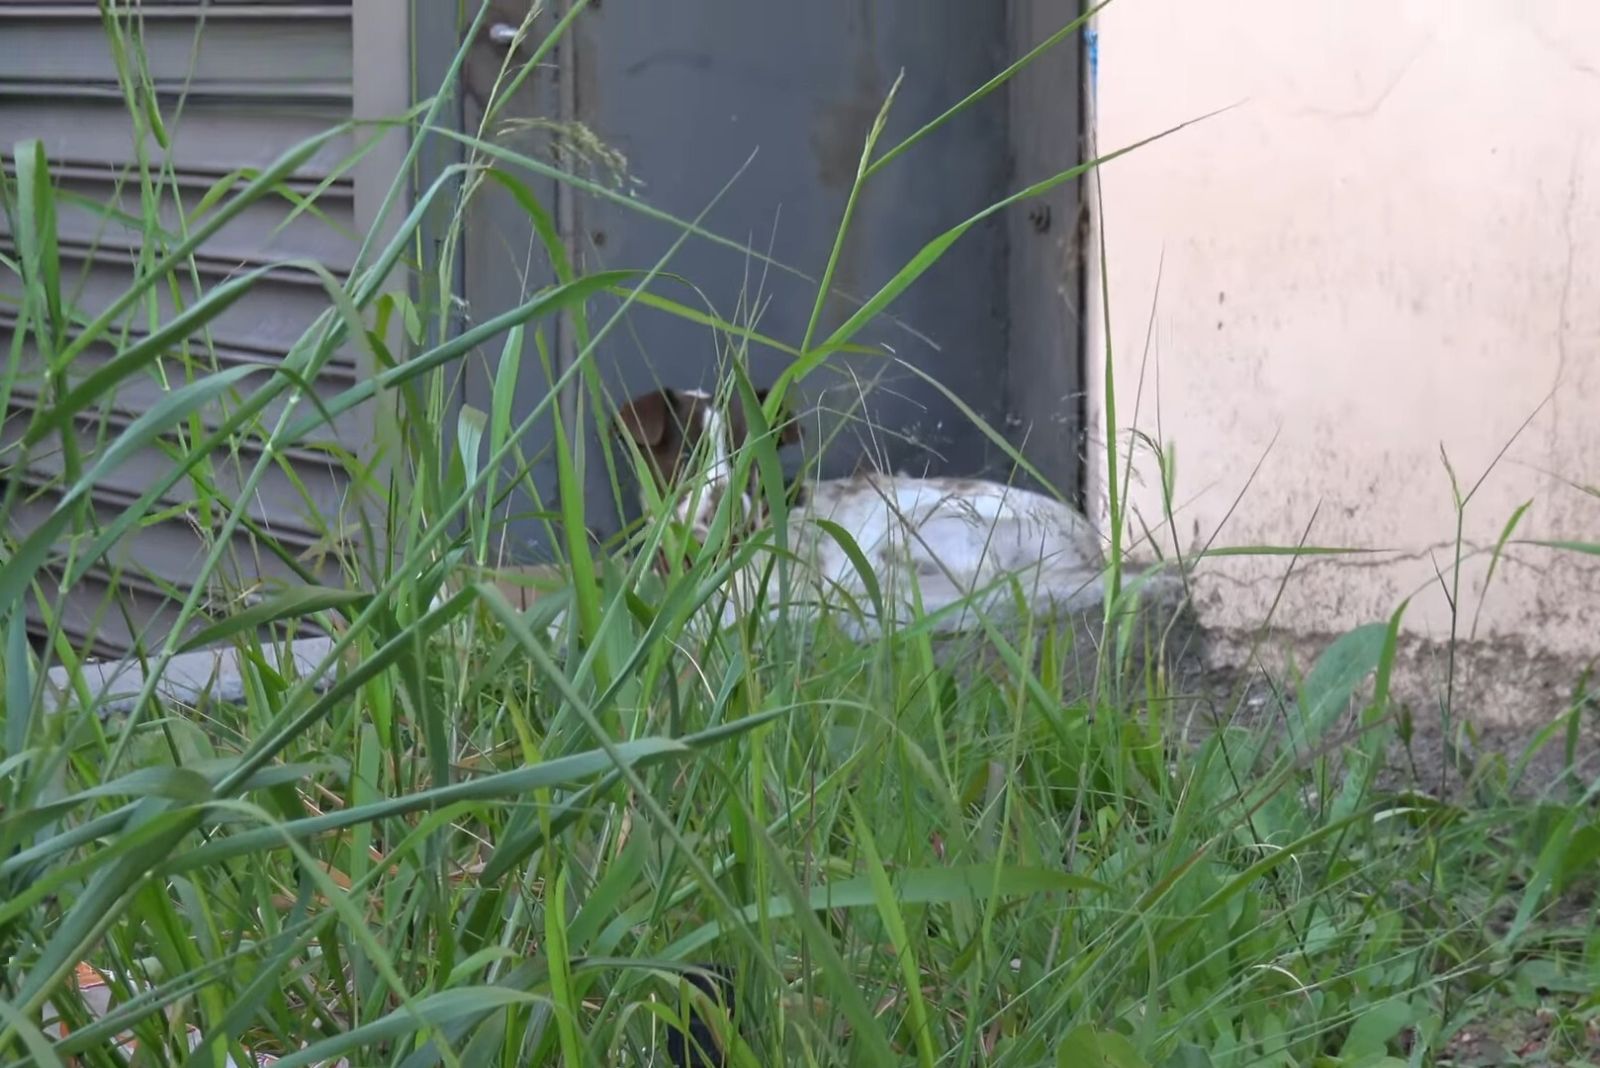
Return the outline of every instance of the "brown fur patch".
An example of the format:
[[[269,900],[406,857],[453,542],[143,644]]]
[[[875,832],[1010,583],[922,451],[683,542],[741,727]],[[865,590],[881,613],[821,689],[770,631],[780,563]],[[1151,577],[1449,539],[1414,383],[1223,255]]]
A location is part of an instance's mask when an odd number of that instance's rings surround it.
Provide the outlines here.
[[[631,399],[618,413],[618,430],[631,436],[651,464],[659,488],[664,489],[674,483],[682,472],[683,465],[704,432],[708,401],[696,395],[666,388]]]
[[[648,460],[657,491],[667,495],[693,488],[680,485],[689,459],[713,421],[710,417],[716,399],[697,392],[666,387],[635,397],[618,411],[617,432],[631,436]],[[751,421],[739,393],[729,395],[722,422],[728,437],[723,444],[730,454],[748,444],[751,438]],[[773,431],[779,448],[802,442],[800,428],[787,406],[777,416]],[[768,520],[766,503],[760,490],[758,473],[752,468],[745,491],[755,508],[748,521],[751,527],[763,526]],[[708,502],[713,510],[730,487],[724,486],[709,487]],[[758,388],[756,398],[764,404],[770,391]]]

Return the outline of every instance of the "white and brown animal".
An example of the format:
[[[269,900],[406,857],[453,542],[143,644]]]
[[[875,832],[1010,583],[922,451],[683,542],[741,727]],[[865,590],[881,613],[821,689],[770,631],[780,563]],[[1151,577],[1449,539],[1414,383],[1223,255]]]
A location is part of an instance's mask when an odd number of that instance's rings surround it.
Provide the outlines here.
[[[814,610],[818,602],[846,608],[834,617],[846,631],[862,636],[879,631],[863,574],[825,523],[835,524],[860,548],[888,612],[898,625],[924,615],[936,634],[975,629],[977,610],[994,623],[1029,615],[1039,619],[1087,610],[1104,602],[1104,558],[1098,537],[1087,519],[1074,508],[1045,495],[987,480],[870,474],[850,478],[802,482],[790,489],[789,546],[797,562],[791,569],[790,593]],[[736,537],[753,536],[769,523],[752,464],[750,482],[734,487],[735,452],[749,440],[749,426],[736,392],[722,404],[703,391],[663,388],[632,399],[618,414],[618,430],[631,438],[646,459],[656,492],[673,500],[675,516],[703,539],[724,497],[736,491]],[[724,617],[728,622],[756,603],[754,592],[767,563],[758,552],[757,563],[736,576]],[[798,426],[785,417],[773,431],[780,446],[799,442]],[[773,604],[773,584],[768,584],[762,604]]]

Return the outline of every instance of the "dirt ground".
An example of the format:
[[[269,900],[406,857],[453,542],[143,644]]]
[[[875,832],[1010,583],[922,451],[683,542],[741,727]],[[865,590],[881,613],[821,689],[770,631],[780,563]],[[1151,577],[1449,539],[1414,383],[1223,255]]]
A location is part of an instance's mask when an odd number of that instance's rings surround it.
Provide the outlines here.
[[[1409,741],[1395,739],[1381,787],[1415,789],[1443,799],[1462,799],[1462,787],[1473,785],[1473,776],[1499,778],[1518,796],[1533,797],[1553,788],[1585,790],[1600,774],[1600,638],[1594,664],[1524,648],[1513,641],[1460,642],[1452,653],[1448,645],[1401,635],[1389,684],[1389,714],[1409,731]],[[1167,717],[1194,741],[1221,725],[1286,726],[1295,720],[1302,685],[1319,658],[1340,635],[1230,633],[1204,628],[1183,600],[1181,585],[1162,582],[1143,606],[1133,628],[1130,678],[1156,665],[1165,675],[1162,689],[1174,704]],[[1104,622],[1098,609],[1074,619],[1076,676],[1068,675],[1069,699],[1092,687]],[[939,660],[961,677],[977,671],[1007,671],[988,651],[973,657],[975,635],[935,642]],[[1371,675],[1355,690],[1337,725],[1347,737],[1359,729],[1359,715],[1374,691]]]
[[[1528,799],[1550,796],[1568,804],[1583,796],[1600,777],[1600,676],[1587,686],[1591,664],[1530,651],[1513,643],[1480,642],[1457,647],[1453,660],[1447,647],[1413,638],[1400,639],[1390,685],[1390,714],[1409,723],[1410,741],[1390,744],[1386,770],[1376,785],[1383,790],[1411,789],[1463,805],[1511,796]],[[1169,672],[1170,689],[1194,720],[1212,724],[1288,725],[1295,714],[1300,683],[1336,636],[1261,639],[1256,635],[1203,633],[1191,620],[1167,632],[1172,643],[1162,660]],[[1435,1063],[1456,1068],[1600,1065],[1600,1018],[1584,1003],[1591,993],[1527,982],[1496,990],[1475,1007],[1476,1018],[1449,1038]],[[1596,904],[1586,900],[1566,902],[1548,922],[1577,931],[1589,926]],[[1359,729],[1357,717],[1372,692],[1371,679],[1357,689],[1342,719],[1347,737]]]
[[[1462,1068],[1503,1068],[1507,1066],[1579,1066],[1600,1062],[1600,1021],[1575,1022],[1556,1008],[1512,1009],[1497,1019],[1485,1019],[1460,1031],[1444,1051],[1440,1063]]]
[[[1600,773],[1600,635],[1590,661],[1558,656],[1503,639],[1443,644],[1403,634],[1399,639],[1389,685],[1389,713],[1410,730],[1409,743],[1397,740],[1391,748],[1386,787],[1410,787],[1442,798],[1456,797],[1470,775],[1505,775],[1519,796],[1534,796],[1554,787],[1589,786]],[[1167,677],[1167,692],[1185,708],[1183,715],[1196,725],[1292,723],[1303,681],[1339,635],[1225,632],[1204,627],[1184,600],[1182,586],[1159,575],[1134,630],[1145,636],[1136,663],[1159,662]],[[1371,677],[1356,689],[1340,723],[1347,732],[1358,729],[1358,715],[1374,689]],[[1097,632],[1099,621],[1087,621],[1085,634]]]
[[[1443,799],[1458,799],[1474,774],[1505,777],[1516,796],[1533,797],[1553,788],[1590,785],[1600,773],[1600,688],[1584,691],[1585,664],[1494,645],[1458,648],[1453,670],[1447,648],[1404,636],[1399,642],[1390,687],[1390,716],[1409,727],[1410,742],[1397,739],[1390,747],[1385,787],[1415,789]],[[1252,643],[1233,635],[1199,635],[1171,664],[1174,694],[1199,706],[1190,713],[1214,722],[1255,725],[1288,724],[1294,715],[1301,684],[1333,637],[1316,636]],[[1355,731],[1360,708],[1372,693],[1371,679],[1358,688],[1341,723],[1347,731]]]

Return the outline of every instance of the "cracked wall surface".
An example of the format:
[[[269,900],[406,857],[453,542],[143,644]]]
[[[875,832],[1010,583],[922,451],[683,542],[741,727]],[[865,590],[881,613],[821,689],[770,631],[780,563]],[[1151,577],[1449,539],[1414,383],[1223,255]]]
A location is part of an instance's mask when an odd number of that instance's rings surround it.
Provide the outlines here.
[[[1285,633],[1329,634],[1386,616],[1409,596],[1408,631],[1418,642],[1475,636],[1484,647],[1534,649],[1572,665],[1600,654],[1600,557],[1525,544],[1534,538],[1600,543],[1600,7],[1590,0],[1361,0],[1340,4],[1290,4],[1275,0],[1119,0],[1098,16],[1098,76],[1091,106],[1097,152],[1107,152],[1220,108],[1228,110],[1108,164],[1099,174],[1110,310],[1090,327],[1091,396],[1100,400],[1107,328],[1115,351],[1118,441],[1125,458],[1132,426],[1175,451],[1174,515],[1163,517],[1161,478],[1151,450],[1136,449],[1129,500],[1164,555],[1212,546],[1309,545],[1378,551],[1298,560],[1282,556],[1220,558],[1201,566],[1196,607],[1205,626],[1245,633],[1269,618]],[[1462,526],[1466,555],[1456,580],[1452,472],[1462,494],[1473,491]],[[1486,592],[1489,551],[1524,503],[1528,505]],[[1091,435],[1105,441],[1105,408],[1097,403]],[[1103,454],[1093,496],[1106,500]]]

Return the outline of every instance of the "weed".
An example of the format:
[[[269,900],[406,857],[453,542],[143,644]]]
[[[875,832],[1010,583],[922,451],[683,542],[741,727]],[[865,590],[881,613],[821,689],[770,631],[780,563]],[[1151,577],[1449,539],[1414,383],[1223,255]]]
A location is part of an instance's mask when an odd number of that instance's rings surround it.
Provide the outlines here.
[[[6,554],[0,572],[4,712],[0,759],[0,1044],[10,1064],[114,1063],[107,1039],[129,1031],[176,1062],[192,1025],[201,1057],[276,1052],[285,1064],[631,1064],[684,1056],[683,1026],[732,1064],[1379,1065],[1429,1062],[1503,997],[1565,996],[1554,1032],[1578,1036],[1594,1014],[1600,947],[1593,920],[1594,788],[1529,805],[1505,794],[1476,809],[1376,786],[1397,721],[1387,690],[1403,608],[1334,642],[1300,683],[1283,736],[1221,714],[1189,745],[1186,700],[1161,665],[1165,631],[1139,637],[1125,493],[1112,463],[1113,592],[1103,616],[1076,628],[979,626],[970,641],[937,642],[916,622],[866,644],[782,618],[710,634],[698,625],[732,569],[764,549],[729,543],[727,515],[702,552],[668,579],[647,572],[669,530],[664,508],[648,509],[617,547],[590,544],[582,486],[597,458],[620,499],[634,456],[584,456],[577,430],[609,402],[593,366],[594,349],[639,304],[714,328],[728,341],[731,372],[751,345],[791,357],[769,401],[842,350],[980,220],[1092,170],[1094,161],[1036,182],[935,237],[831,333],[819,326],[835,263],[826,264],[804,337],[787,341],[661,295],[672,256],[629,270],[583,273],[528,179],[538,176],[763,259],[693,220],[671,218],[613,181],[626,163],[585,131],[567,130],[552,160],[506,148],[499,102],[547,56],[581,4],[561,20],[530,19],[531,50],[510,52],[477,132],[450,128],[437,97],[402,117],[414,140],[388,200],[400,204],[422,143],[461,145],[467,157],[415,193],[398,233],[366,236],[346,277],[310,265],[328,306],[278,365],[224,366],[207,329],[278,262],[204,289],[194,268],[209,239],[253,206],[280,203],[295,217],[320,210],[295,169],[346,127],[184,200],[169,159],[142,154],[131,174],[140,210],[103,217],[139,235],[131,285],[93,317],[76,311],[56,238],[66,200],[37,141],[16,146],[0,191],[14,248],[1,263],[12,311],[7,401],[39,370],[25,428],[4,443]],[[201,551],[162,633],[132,641],[146,675],[127,715],[104,708],[61,621],[60,594],[173,513],[187,517]],[[456,330],[449,265],[413,256],[430,209],[444,207],[453,245],[473,198],[493,183],[526,211],[556,282]],[[372,450],[318,446],[355,490],[310,545],[292,543],[248,507],[262,481],[323,430],[375,412]],[[569,584],[523,611],[490,582],[446,580],[501,558],[513,494],[521,489],[550,526]],[[223,643],[236,650],[244,684],[237,700],[171,701],[159,683],[180,652]],[[141,147],[177,120],[152,104],[135,21],[107,6],[105,24]],[[92,487],[149,448],[161,448],[166,472],[111,515],[95,509]],[[896,146],[874,125],[853,188],[1041,54],[1043,46]],[[559,502],[540,501],[520,442],[538,419],[555,418]],[[454,375],[497,348],[490,410],[453,411]],[[756,442],[737,461],[758,471],[782,537],[786,495],[771,442]],[[97,415],[121,388],[158,381],[157,400],[123,426]],[[299,672],[274,653],[308,629],[333,638],[321,665]],[[71,979],[80,960],[109,978],[115,1008],[98,1011]],[[241,545],[285,579],[246,589],[229,582]],[[511,402],[525,375],[545,375],[547,398],[526,413]],[[359,349],[372,374],[335,375],[341,345]],[[1209,548],[1289,557],[1340,550],[1303,546]],[[65,699],[46,702],[47,667],[67,670]],[[1175,449],[1155,442],[1170,506]],[[562,316],[575,343],[565,356],[548,350]],[[31,475],[48,450],[61,450],[48,486]],[[608,316],[589,321],[599,296],[621,299]],[[107,611],[125,609],[113,571]]]

